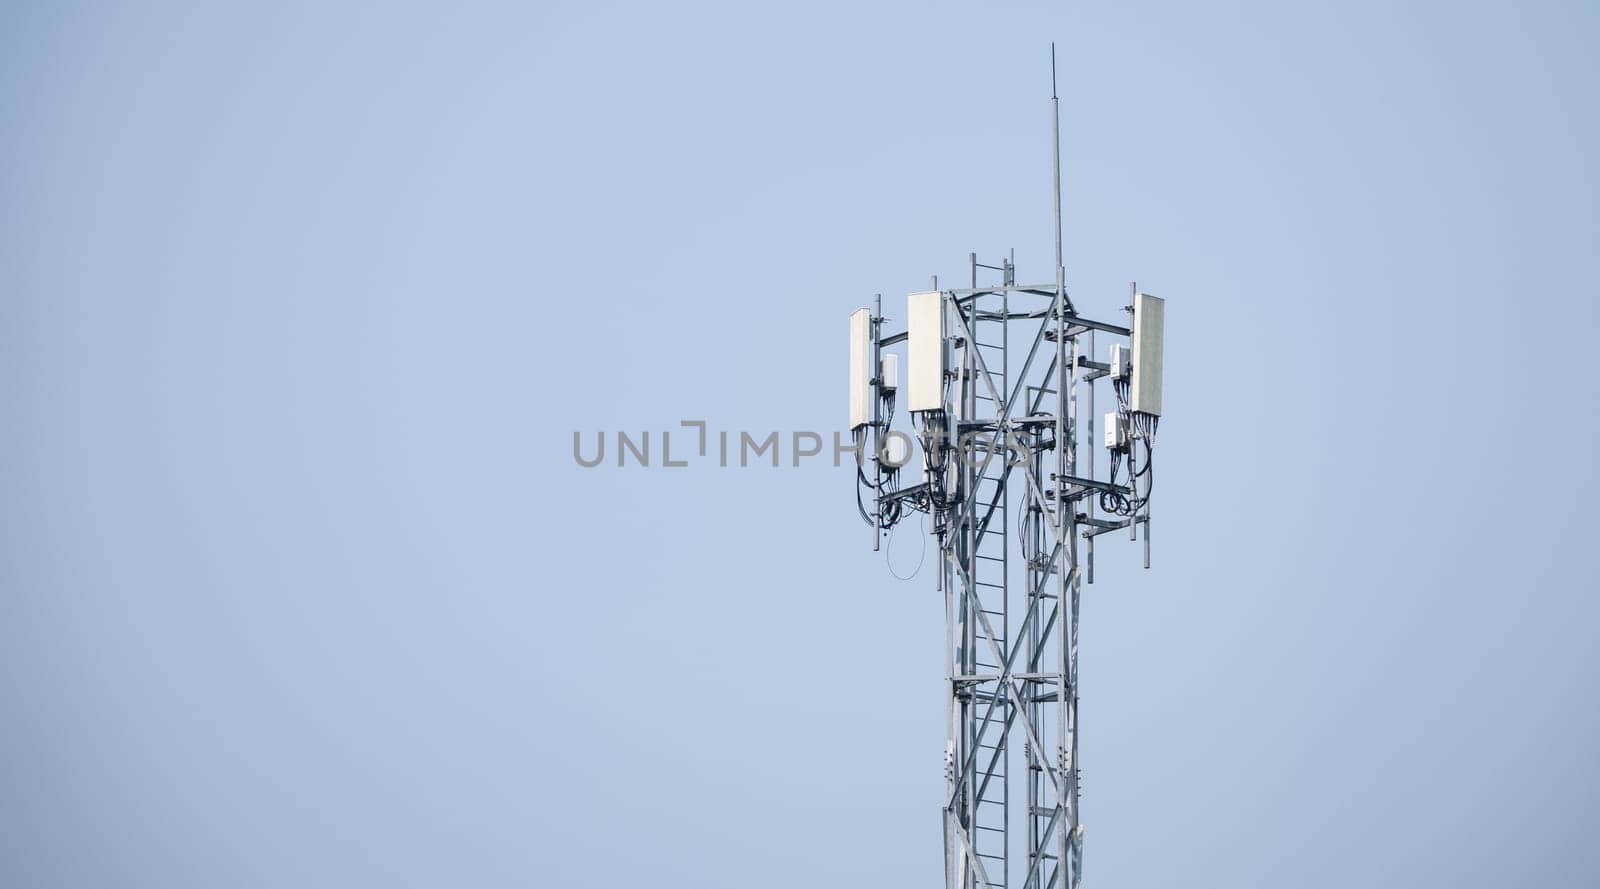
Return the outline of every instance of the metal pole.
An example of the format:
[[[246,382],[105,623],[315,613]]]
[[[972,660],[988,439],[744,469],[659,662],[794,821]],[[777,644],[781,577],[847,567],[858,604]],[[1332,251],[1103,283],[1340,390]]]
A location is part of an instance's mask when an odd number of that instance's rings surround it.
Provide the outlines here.
[[[881,293],[876,293],[874,301],[874,308],[870,326],[872,341],[872,366],[868,371],[869,379],[878,380],[877,384],[870,386],[870,395],[872,402],[872,459],[874,466],[873,552],[879,551],[882,534],[882,518],[881,499],[883,487],[883,469],[881,461],[883,429],[881,413],[882,392],[881,333],[882,318]]]
[[[1056,88],[1055,49],[1052,43],[1052,115],[1056,258],[1056,290],[1054,300],[1056,353],[1055,373],[1056,403],[1055,428],[1056,470],[1050,489],[1054,492],[1056,541],[1067,542],[1069,506],[1065,501],[1065,478],[1068,474],[1067,386],[1069,373],[1066,342],[1064,269],[1062,250],[1059,127],[1059,100]],[[1066,783],[1069,760],[1069,730],[1068,711],[1072,693],[1070,686],[1070,656],[1068,640],[1068,609],[1060,606],[1066,602],[1069,591],[1068,573],[1074,561],[1069,544],[1062,560],[1055,565],[1058,624],[1057,635],[1059,650],[1057,690],[1056,762],[1061,781]],[[1070,834],[1077,819],[1066,784],[1060,783],[1058,791],[1064,797],[1057,800],[1058,806],[1067,807],[1065,823],[1061,825],[1057,850],[1057,869],[1063,889],[1069,889],[1073,877],[1069,855]]]
[[[940,559],[937,583],[945,601],[947,669],[946,693],[947,722],[946,772],[947,778],[946,799],[953,798],[956,786],[956,743],[958,727],[955,677],[958,673],[957,662],[955,602],[948,576],[948,554],[944,534],[940,532],[938,540]],[[953,858],[954,836],[953,829],[954,805],[944,812],[944,836],[946,884],[947,889],[957,889],[957,875]]]
[[[1087,430],[1088,442],[1086,476],[1093,479],[1095,473],[1094,458],[1099,442],[1096,437],[1095,389],[1098,378],[1088,380],[1086,393],[1087,407]],[[1086,542],[1086,555],[1087,583],[1094,583],[1094,537],[1089,537]],[[1091,329],[1088,333],[1088,358],[1092,361],[1096,360],[1098,354],[1095,345],[1095,332]],[[1092,495],[1088,497],[1087,514],[1091,522],[1096,516],[1096,496]]]

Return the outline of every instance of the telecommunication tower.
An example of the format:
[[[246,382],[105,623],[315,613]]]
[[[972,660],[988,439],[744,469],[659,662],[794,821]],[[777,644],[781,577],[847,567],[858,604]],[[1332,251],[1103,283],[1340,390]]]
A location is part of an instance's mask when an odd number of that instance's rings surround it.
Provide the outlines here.
[[[886,333],[880,296],[850,317],[850,424],[857,447],[857,504],[878,548],[885,535],[913,513],[921,513],[939,551],[936,580],[946,613],[948,727],[943,822],[947,889],[1046,889],[1081,886],[1084,833],[1079,811],[1078,682],[1079,607],[1082,584],[1093,583],[1096,540],[1119,531],[1143,543],[1144,567],[1149,568],[1152,458],[1161,404],[1164,301],[1132,287],[1119,324],[1082,316],[1068,295],[1062,258],[1059,111],[1052,46],[1052,94],[1056,262],[1053,283],[1018,284],[1012,255],[990,265],[969,254],[969,286],[908,294],[904,330]],[[1101,382],[1113,398],[1096,435],[1095,392]],[[1096,449],[1108,451],[1104,476],[1096,476]],[[901,403],[909,433],[893,425]],[[920,451],[920,481],[912,465]]]

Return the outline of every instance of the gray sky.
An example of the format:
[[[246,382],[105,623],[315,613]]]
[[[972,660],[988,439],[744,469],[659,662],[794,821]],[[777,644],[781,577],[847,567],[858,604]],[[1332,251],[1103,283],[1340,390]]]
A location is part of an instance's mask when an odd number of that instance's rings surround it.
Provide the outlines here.
[[[1168,299],[1165,409],[1152,571],[1130,546],[1104,554],[1085,605],[1082,652],[1086,867],[1093,886],[1574,886],[1598,880],[1593,545],[1600,127],[1600,14],[1585,4],[1097,4],[997,8],[806,6],[277,6],[11,4],[0,15],[0,361],[7,435],[0,439],[0,884],[22,886],[499,886],[936,886],[940,868],[942,606],[929,573],[897,582],[855,518],[849,471],[815,459],[797,468],[579,468],[571,432],[664,430],[700,418],[717,430],[835,430],[845,421],[846,316],[881,290],[891,310],[928,279],[1015,247],[1023,278],[1050,278],[1048,41],[1060,44],[1068,283],[1085,312],[1113,314],[1131,279]],[[910,533],[893,550],[914,565]]]

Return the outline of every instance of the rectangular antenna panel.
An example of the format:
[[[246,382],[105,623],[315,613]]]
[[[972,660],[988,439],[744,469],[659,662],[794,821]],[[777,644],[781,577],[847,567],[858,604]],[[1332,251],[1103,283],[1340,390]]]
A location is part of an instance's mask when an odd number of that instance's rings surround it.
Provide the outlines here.
[[[910,293],[907,298],[907,409],[912,412],[943,409],[943,388],[945,368],[945,341],[944,302],[940,291]]]
[[[1131,410],[1157,416],[1161,414],[1163,357],[1164,299],[1138,292],[1135,296],[1132,336]]]
[[[850,415],[850,427],[853,431],[871,422],[871,402],[870,379],[872,346],[871,315],[869,309],[861,308],[850,315],[849,411]]]

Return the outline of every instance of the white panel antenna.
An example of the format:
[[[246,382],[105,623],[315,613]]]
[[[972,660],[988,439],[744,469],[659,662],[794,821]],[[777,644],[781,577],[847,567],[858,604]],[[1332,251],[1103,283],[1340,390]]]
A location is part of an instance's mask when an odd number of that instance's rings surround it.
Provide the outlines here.
[[[871,328],[871,311],[862,307],[850,315],[850,365],[849,422],[852,432],[871,422],[871,392],[870,381],[872,337]]]
[[[1162,408],[1162,395],[1164,300],[1146,293],[1136,293],[1134,303],[1132,345],[1131,412],[1160,416]]]
[[[945,368],[945,327],[943,295],[937,291],[910,293],[907,298],[907,410],[914,412],[944,409],[943,395]]]

